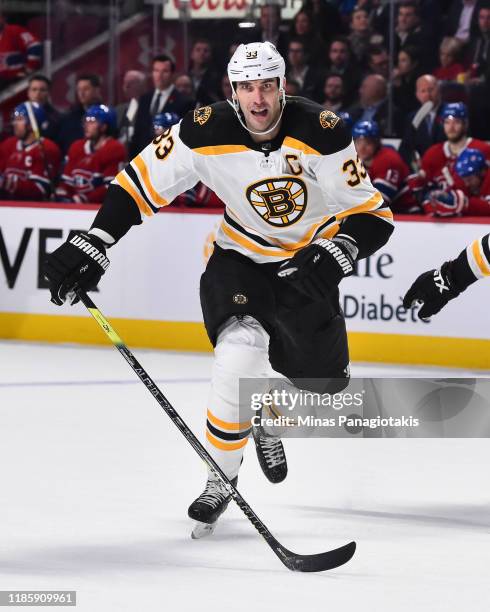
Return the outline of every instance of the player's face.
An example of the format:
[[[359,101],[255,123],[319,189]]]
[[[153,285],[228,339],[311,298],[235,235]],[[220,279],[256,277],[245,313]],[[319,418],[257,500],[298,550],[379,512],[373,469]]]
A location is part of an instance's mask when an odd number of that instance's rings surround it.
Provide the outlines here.
[[[361,137],[355,140],[355,147],[360,159],[364,163],[368,163],[373,158],[376,151],[376,141],[371,138]]]
[[[483,175],[478,174],[472,175],[462,178],[468,190],[471,195],[479,195],[480,189],[483,179]]]
[[[98,121],[97,121],[92,117],[86,117],[83,124],[84,134],[85,138],[89,140],[96,141],[98,140],[102,133],[101,126]]]
[[[14,118],[12,123],[14,136],[21,140],[25,139],[28,133],[29,129],[29,123],[27,119],[23,117],[19,116]]]
[[[452,142],[456,142],[465,136],[466,132],[466,123],[464,120],[451,117],[449,117],[444,120],[444,130],[448,141]]]
[[[277,79],[266,79],[238,82],[236,86],[236,92],[241,109],[245,118],[246,125],[251,129],[255,131],[264,131],[275,123],[279,116],[281,108],[279,91]]]

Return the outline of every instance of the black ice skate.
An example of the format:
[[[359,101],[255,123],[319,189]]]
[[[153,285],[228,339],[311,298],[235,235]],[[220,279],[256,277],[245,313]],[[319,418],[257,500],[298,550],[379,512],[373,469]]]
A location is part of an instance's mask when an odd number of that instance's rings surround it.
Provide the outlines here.
[[[287,477],[287,463],[284,448],[281,439],[267,434],[261,425],[254,425],[252,431],[258,457],[259,463],[264,474],[271,483],[280,483]]]
[[[220,516],[226,509],[231,499],[231,495],[226,490],[224,486],[220,481],[208,479],[205,489],[201,495],[189,506],[188,515],[191,519],[195,520],[196,524],[190,536],[194,539],[199,539],[211,535],[214,531],[217,521]],[[237,483],[237,477],[230,481],[235,487]]]

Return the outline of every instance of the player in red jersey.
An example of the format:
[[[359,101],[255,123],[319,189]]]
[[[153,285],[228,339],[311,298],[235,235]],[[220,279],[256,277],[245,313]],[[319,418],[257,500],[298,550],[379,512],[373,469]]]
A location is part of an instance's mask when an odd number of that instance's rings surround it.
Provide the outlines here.
[[[42,47],[40,41],[35,38],[28,30],[20,26],[6,23],[5,19],[0,10],[0,83],[7,84],[29,73],[39,69],[41,65],[41,61]]]
[[[462,151],[456,160],[454,170],[457,176],[464,184],[464,188],[447,191],[437,191],[431,192],[426,209],[436,216],[455,216],[460,214],[480,216],[490,216],[490,174],[487,160],[482,152],[477,149],[467,148]]]
[[[61,153],[57,145],[46,137],[38,138],[29,118],[28,104],[30,104],[33,116],[39,128],[46,119],[45,114],[41,106],[36,103],[23,103],[14,108],[13,119],[13,126],[14,136],[7,139],[0,144],[0,192],[2,199],[23,200],[47,200],[51,196],[53,183],[58,175],[61,161]]]
[[[56,190],[56,197],[58,201],[82,203],[98,203],[103,201],[109,184],[124,165],[126,158],[126,148],[109,134],[116,128],[116,115],[114,110],[104,105],[91,105],[85,113],[84,122],[84,129],[85,139],[76,140],[69,148],[66,164],[62,175],[60,184]]]
[[[447,138],[445,142],[432,145],[423,156],[421,162],[421,169],[419,173],[409,177],[408,184],[411,190],[416,193],[423,204],[424,210],[428,213],[434,214],[433,207],[429,201],[434,198],[432,192],[451,192],[456,202],[457,215],[464,210],[464,202],[456,191],[464,191],[464,183],[454,170],[456,159],[461,152],[468,148],[476,149],[482,152],[486,159],[490,161],[490,146],[486,142],[468,137],[468,112],[465,103],[458,102],[444,105],[441,114],[444,121],[444,130]]]
[[[409,168],[396,150],[389,146],[381,145],[380,133],[378,124],[372,120],[357,121],[352,128],[352,135],[358,155],[367,170],[373,185],[382,195],[384,200],[394,212],[412,212],[419,208],[416,201],[411,197],[405,185],[405,181],[409,174]]]

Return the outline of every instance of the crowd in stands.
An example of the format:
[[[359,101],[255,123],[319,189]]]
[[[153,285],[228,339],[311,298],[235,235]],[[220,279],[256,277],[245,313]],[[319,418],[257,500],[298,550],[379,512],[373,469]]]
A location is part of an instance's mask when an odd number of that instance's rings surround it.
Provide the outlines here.
[[[13,135],[0,143],[0,198],[5,199],[52,199],[65,202],[102,202],[106,187],[120,169],[161,131],[178,121],[187,111],[232,97],[232,89],[223,68],[240,42],[271,40],[287,60],[287,95],[308,97],[350,122],[359,156],[371,178],[395,212],[415,212],[441,216],[471,214],[490,215],[490,192],[486,201],[486,177],[490,148],[484,141],[490,137],[490,0],[404,0],[396,5],[393,66],[390,74],[389,37],[389,4],[377,0],[307,0],[289,24],[283,21],[279,4],[263,5],[256,28],[231,32],[228,56],[215,58],[210,40],[196,37],[190,50],[190,64],[185,72],[177,72],[173,58],[161,54],[153,58],[148,76],[139,70],[127,70],[122,81],[123,100],[113,110],[104,105],[100,76],[83,73],[76,78],[76,104],[66,113],[59,113],[50,100],[50,80],[37,72],[41,63],[41,45],[27,30],[8,23],[0,13],[0,85],[30,74],[26,103],[15,108],[12,124]],[[180,206],[222,206],[221,202],[202,184],[177,199]],[[382,143],[387,137],[401,141],[397,148]],[[33,114],[39,127],[42,139],[32,124]]]

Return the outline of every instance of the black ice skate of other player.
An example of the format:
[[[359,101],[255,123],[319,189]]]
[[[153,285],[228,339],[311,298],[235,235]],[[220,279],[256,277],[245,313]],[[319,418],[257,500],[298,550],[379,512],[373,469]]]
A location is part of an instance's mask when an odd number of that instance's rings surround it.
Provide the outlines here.
[[[403,306],[408,310],[413,304],[422,303],[422,306],[418,312],[419,319],[427,319],[436,314],[452,299],[458,296],[461,292],[457,287],[451,272],[450,262],[445,262],[440,269],[432,269],[420,275],[415,281],[405,295],[403,301]]]
[[[319,239],[302,249],[291,258],[280,266],[277,274],[281,278],[295,285],[299,290],[308,295],[313,299],[325,299],[337,287],[341,280],[354,272],[354,263],[358,250],[354,242],[343,238],[334,238],[333,240],[325,239]]]

